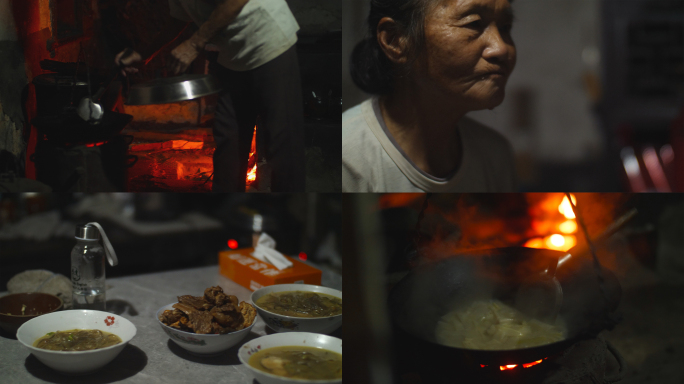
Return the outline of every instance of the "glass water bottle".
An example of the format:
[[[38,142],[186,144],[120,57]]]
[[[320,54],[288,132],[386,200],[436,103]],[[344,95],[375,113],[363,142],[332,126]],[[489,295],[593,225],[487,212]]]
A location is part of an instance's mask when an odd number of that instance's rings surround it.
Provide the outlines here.
[[[105,273],[105,250],[100,243],[100,233],[101,227],[90,224],[76,227],[75,238],[77,242],[71,253],[71,271],[73,306],[74,309],[91,309],[104,311],[106,298]],[[107,238],[107,246],[111,246]]]

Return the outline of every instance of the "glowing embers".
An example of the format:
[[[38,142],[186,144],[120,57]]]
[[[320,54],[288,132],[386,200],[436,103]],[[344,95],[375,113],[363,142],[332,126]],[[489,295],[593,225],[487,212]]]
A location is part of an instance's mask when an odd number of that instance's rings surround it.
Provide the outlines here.
[[[541,204],[546,207],[545,218],[540,219],[536,222],[537,232],[547,232],[542,236],[533,238],[527,241],[524,246],[530,248],[543,248],[555,250],[566,251],[575,246],[576,242],[577,222],[576,224],[575,216],[567,196],[563,196],[560,204],[551,202],[552,204]],[[571,194],[572,202],[576,205],[576,200],[575,196]],[[550,227],[545,221],[553,221]],[[548,199],[555,199],[557,195],[553,195]],[[557,209],[558,213],[552,212]],[[559,212],[562,216],[558,217]]]
[[[546,358],[539,360],[530,363],[520,364],[511,364],[507,365],[499,366],[500,371],[511,370],[517,368],[518,366],[522,366],[522,368],[529,368],[533,366],[537,365],[543,362],[543,360],[548,359]],[[480,364],[480,367],[483,368],[487,367],[487,365]]]
[[[84,146],[89,147],[97,147],[102,145],[106,143],[106,141],[102,142],[100,142],[87,144]]]
[[[214,143],[212,139],[211,129],[205,128],[197,128],[169,134],[147,131],[135,132],[136,140],[129,148],[129,154],[137,157],[137,162],[128,170],[129,182],[128,189],[133,192],[140,191],[210,192],[212,185]]]
[[[214,172],[213,157],[215,146],[211,128],[193,128],[171,133],[163,133],[152,131],[142,130],[134,132],[135,140],[129,147],[129,154],[137,157],[137,162],[129,169],[128,190],[134,192],[157,191],[194,192],[211,192]],[[245,176],[247,187],[255,191],[258,184],[257,169],[258,156],[256,150],[256,126],[253,132],[248,164],[249,173]]]

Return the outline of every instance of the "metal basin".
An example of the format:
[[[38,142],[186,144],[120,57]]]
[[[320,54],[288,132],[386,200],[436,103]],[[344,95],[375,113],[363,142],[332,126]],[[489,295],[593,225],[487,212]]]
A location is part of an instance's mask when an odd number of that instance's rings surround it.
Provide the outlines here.
[[[194,74],[188,74],[174,77],[157,79],[147,82],[131,86],[127,100],[126,105],[147,105],[172,103],[194,99],[220,92],[221,88],[217,80],[212,75]]]

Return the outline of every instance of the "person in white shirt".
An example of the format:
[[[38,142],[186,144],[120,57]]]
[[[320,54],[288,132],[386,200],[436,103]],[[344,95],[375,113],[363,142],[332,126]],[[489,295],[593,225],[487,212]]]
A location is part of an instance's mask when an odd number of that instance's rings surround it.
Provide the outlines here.
[[[515,178],[513,152],[507,140],[497,132],[464,116],[471,111],[494,108],[503,101],[506,83],[516,61],[516,49],[510,34],[513,18],[509,0],[398,0],[394,1],[370,0],[371,8],[368,20],[369,35],[355,47],[351,59],[352,78],[360,89],[375,96],[343,113],[343,157],[342,162],[343,192],[515,192]]]
[[[267,133],[266,158],[272,170],[271,191],[296,192],[305,190],[305,172],[303,112],[300,77],[295,44],[299,27],[285,0],[168,0],[172,18],[155,38],[131,54],[119,53],[115,59],[116,65],[122,65],[124,75],[138,72],[133,64],[144,60],[148,61],[165,45],[174,40],[189,23],[195,23],[199,28],[192,36],[175,47],[166,61],[168,69],[176,75],[184,72],[206,47],[219,51],[216,61],[211,63],[211,72],[224,85],[216,107],[214,133],[215,142],[213,192],[244,192],[248,159],[254,126],[259,117],[259,129]]]

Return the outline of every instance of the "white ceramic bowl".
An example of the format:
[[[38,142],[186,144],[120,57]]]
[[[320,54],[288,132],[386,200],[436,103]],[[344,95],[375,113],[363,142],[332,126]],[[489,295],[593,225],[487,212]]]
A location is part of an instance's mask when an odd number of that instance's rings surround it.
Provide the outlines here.
[[[296,317],[277,314],[259,307],[256,303],[258,299],[267,294],[275,292],[292,291],[297,291],[316,292],[330,295],[342,299],[342,292],[338,290],[321,286],[301,284],[279,284],[265,287],[252,292],[251,299],[258,313],[269,327],[277,332],[308,332],[328,334],[333,332],[342,325],[342,314],[334,316],[312,318]]]
[[[183,331],[167,326],[160,321],[159,317],[164,310],[174,310],[173,305],[177,303],[172,303],[159,309],[156,314],[156,319],[164,331],[175,343],[189,352],[198,355],[211,355],[220,353],[236,345],[246,337],[256,322],[258,316],[256,316],[253,322],[249,327],[233,332],[225,334],[199,334]]]
[[[289,346],[305,346],[325,349],[331,351],[342,354],[342,340],[334,337],[320,334],[301,332],[289,332],[287,333],[280,333],[264,336],[251,340],[240,347],[238,354],[240,360],[253,374],[260,384],[291,384],[295,383],[318,384],[337,384],[342,383],[342,379],[324,380],[312,380],[294,379],[278,376],[255,369],[247,363],[252,354],[262,350],[274,347]]]
[[[85,374],[97,370],[112,361],[125,347],[136,334],[136,327],[127,319],[115,314],[93,310],[68,310],[45,314],[30,320],[22,325],[17,331],[17,339],[40,361],[51,368],[67,374]],[[50,332],[71,330],[72,329],[95,329],[115,334],[122,339],[122,343],[112,346],[100,349],[85,351],[56,351],[41,349],[33,347],[33,343],[39,338]]]

